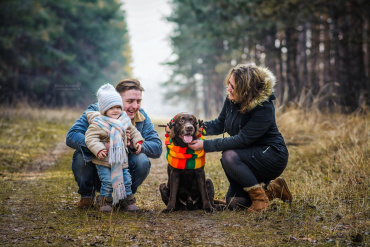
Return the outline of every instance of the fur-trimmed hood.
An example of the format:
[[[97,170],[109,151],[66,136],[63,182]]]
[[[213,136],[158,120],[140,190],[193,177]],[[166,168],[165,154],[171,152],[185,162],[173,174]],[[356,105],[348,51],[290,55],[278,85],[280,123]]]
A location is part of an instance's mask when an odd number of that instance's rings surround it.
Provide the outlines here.
[[[263,76],[264,77],[265,85],[259,95],[252,101],[248,110],[249,111],[253,109],[257,106],[262,104],[263,102],[267,101],[274,92],[274,88],[276,84],[276,78],[270,70],[264,67],[260,67],[261,73],[262,74],[261,77]]]

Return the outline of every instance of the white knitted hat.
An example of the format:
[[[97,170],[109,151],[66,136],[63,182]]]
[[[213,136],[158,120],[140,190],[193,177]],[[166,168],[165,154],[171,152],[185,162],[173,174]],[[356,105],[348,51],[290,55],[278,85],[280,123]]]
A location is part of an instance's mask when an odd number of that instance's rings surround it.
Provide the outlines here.
[[[123,111],[123,105],[121,96],[119,94],[111,84],[107,83],[99,88],[98,92],[97,90],[98,104],[100,113],[104,115],[107,110],[114,106],[121,106],[121,107]]]

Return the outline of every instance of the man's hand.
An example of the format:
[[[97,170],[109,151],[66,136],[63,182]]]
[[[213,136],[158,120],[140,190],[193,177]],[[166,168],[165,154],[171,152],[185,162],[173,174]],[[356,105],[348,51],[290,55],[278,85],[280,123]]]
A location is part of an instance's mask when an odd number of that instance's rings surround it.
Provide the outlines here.
[[[102,151],[101,149],[97,155],[99,159],[104,159],[106,155],[107,156],[108,155],[108,151],[106,149],[102,149]]]
[[[194,151],[198,151],[204,149],[204,144],[203,140],[197,139],[199,140],[193,140],[190,144],[189,142],[188,147],[194,150]]]
[[[110,146],[110,142],[103,142],[107,151],[109,151]]]
[[[130,140],[131,140],[130,132],[132,132],[130,130],[126,130],[127,144],[127,146],[130,146],[131,142]]]

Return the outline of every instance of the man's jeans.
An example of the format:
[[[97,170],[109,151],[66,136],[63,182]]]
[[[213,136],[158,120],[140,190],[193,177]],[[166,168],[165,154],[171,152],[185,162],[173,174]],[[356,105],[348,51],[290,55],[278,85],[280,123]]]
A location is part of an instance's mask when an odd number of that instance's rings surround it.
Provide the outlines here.
[[[113,187],[112,188],[111,168],[99,165],[96,165],[97,170],[101,183],[100,195],[103,196],[108,197],[112,197]],[[125,189],[126,195],[128,196],[132,194],[131,186],[132,184],[131,176],[128,168],[122,170]]]
[[[99,179],[95,165],[91,162],[85,163],[81,152],[75,151],[73,156],[72,165],[72,169],[74,176],[79,188],[78,192],[81,196],[81,198],[90,198],[94,197],[95,191],[100,191],[101,184]],[[149,174],[151,165],[149,158],[145,154],[141,153],[137,155],[135,154],[128,154],[129,168],[132,180],[132,184],[131,189],[133,194],[135,194],[138,188],[143,182]]]

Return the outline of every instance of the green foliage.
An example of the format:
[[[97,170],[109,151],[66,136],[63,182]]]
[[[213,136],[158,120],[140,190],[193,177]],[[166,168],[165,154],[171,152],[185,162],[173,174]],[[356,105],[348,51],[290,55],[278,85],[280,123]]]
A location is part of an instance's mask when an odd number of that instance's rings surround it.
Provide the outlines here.
[[[292,102],[305,103],[312,103],[323,94],[327,95],[321,104],[326,107],[336,105],[353,110],[368,103],[368,87],[370,67],[365,68],[364,60],[368,60],[369,49],[364,53],[361,44],[369,46],[368,38],[364,37],[364,33],[369,33],[369,28],[366,23],[369,19],[369,4],[363,0],[350,1],[346,0],[338,1],[272,0],[268,1],[252,0],[225,0],[219,1],[171,0],[173,11],[167,20],[175,24],[175,30],[171,38],[173,49],[176,56],[168,64],[173,70],[172,77],[163,85],[171,89],[167,98],[188,100],[194,107],[194,112],[209,117],[220,111],[225,94],[223,79],[229,69],[239,63],[253,62],[270,68],[279,80],[276,92],[281,103],[285,106]],[[339,82],[339,87],[328,86],[334,82]]]
[[[223,91],[218,90],[223,84],[223,79],[226,71],[223,65],[225,57],[229,52],[224,34],[228,29],[228,10],[223,10],[224,4],[218,1],[173,1],[173,14],[167,19],[177,24],[174,34],[171,37],[173,48],[177,58],[169,64],[174,71],[173,75],[165,85],[177,89],[177,93],[169,95],[169,99],[175,95],[179,95],[193,102],[194,112],[197,113],[203,108],[205,116],[209,114],[209,105],[215,104],[219,106],[224,97]],[[199,99],[194,101],[194,97]]]
[[[21,95],[31,100],[50,105],[68,104],[73,105],[90,99],[99,85],[106,82],[114,83],[131,72],[127,67],[130,60],[130,54],[123,54],[128,45],[127,29],[121,4],[118,0],[64,1],[40,0],[34,1],[29,0],[25,1],[1,1],[0,6],[0,52],[1,56],[0,65],[0,80],[1,90],[0,97],[2,101],[14,103]]]

